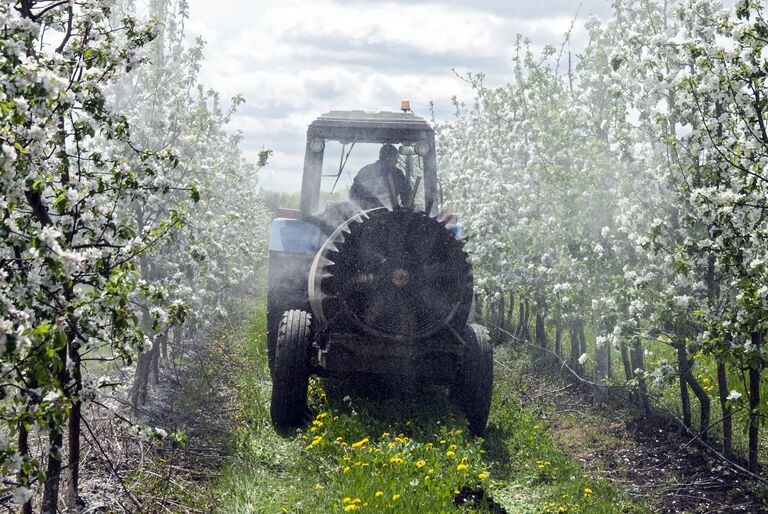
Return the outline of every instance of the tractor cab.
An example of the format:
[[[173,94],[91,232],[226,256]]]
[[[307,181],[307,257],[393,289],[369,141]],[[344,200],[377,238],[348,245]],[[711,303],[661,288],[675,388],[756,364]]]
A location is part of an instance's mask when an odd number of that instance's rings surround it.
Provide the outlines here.
[[[322,115],[308,126],[300,205],[301,215],[305,217],[325,213],[332,215],[333,211],[340,208],[344,214],[352,214],[339,205],[347,201],[347,189],[355,173],[364,165],[376,160],[376,155],[381,145],[390,144],[397,146],[400,153],[399,166],[414,191],[414,207],[433,215],[437,214],[438,200],[434,131],[424,119],[410,112],[383,112],[373,113],[361,111],[332,111]],[[332,159],[338,153],[338,166],[335,159],[330,164],[325,158]],[[394,205],[385,205],[391,209]]]

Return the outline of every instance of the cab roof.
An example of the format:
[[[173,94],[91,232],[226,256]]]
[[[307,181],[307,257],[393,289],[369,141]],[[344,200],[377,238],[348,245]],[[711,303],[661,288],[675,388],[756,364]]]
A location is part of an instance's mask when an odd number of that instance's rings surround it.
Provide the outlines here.
[[[333,111],[323,114],[310,124],[308,130],[308,138],[319,137],[325,140],[339,141],[343,143],[356,142],[381,143],[412,143],[422,140],[427,140],[433,131],[429,124],[422,118],[410,112],[368,112],[360,110],[351,111]]]

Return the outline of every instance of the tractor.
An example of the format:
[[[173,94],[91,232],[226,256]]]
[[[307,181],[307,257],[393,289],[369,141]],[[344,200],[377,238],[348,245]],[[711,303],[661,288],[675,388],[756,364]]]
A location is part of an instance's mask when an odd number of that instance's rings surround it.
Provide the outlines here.
[[[267,317],[267,352],[272,381],[271,414],[273,425],[281,430],[300,426],[307,418],[307,393],[310,374],[326,377],[360,377],[372,375],[395,382],[408,380],[445,386],[467,418],[471,433],[482,434],[488,420],[493,380],[493,355],[486,328],[470,321],[474,304],[472,268],[464,248],[463,230],[454,217],[440,214],[434,131],[425,120],[406,109],[401,112],[330,111],[315,120],[308,126],[299,209],[280,209],[272,223],[269,247]],[[336,185],[354,145],[389,144],[397,146],[406,178],[412,185],[413,199],[401,203],[394,194],[375,207],[366,209],[345,198],[322,202],[321,181],[330,176],[322,170],[326,143],[342,144],[338,173],[329,174]]]

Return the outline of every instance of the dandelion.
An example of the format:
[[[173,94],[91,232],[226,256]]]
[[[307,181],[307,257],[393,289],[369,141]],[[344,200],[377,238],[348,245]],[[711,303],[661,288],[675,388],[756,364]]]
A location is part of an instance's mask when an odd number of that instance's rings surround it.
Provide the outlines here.
[[[418,468],[422,468],[427,463],[423,460],[418,460],[416,463],[416,467]]]
[[[368,442],[369,441],[369,437],[365,437],[365,438],[352,444],[351,447],[354,448],[358,448],[362,446]]]
[[[452,457],[455,456],[455,452],[451,451],[447,451],[449,452],[446,452],[446,456],[448,457]]]
[[[462,472],[467,470],[468,468],[465,464],[461,463],[462,464],[457,465],[457,470]]]
[[[398,464],[402,464],[404,462],[402,458],[398,456],[397,456],[390,458],[390,463]]]
[[[450,450],[454,450],[457,449],[457,445],[453,444],[452,443],[449,447]]]
[[[534,425],[533,428],[535,430],[537,430],[541,427],[538,425]]]
[[[351,468],[349,467],[351,466],[345,466],[343,469],[343,473],[345,474],[349,472]]]
[[[484,472],[477,475],[480,480],[483,480],[487,478],[488,477],[488,473]]]
[[[588,498],[591,496],[592,492],[593,492],[591,488],[584,488],[584,496]]]
[[[384,493],[381,491],[376,491],[375,493],[375,497],[379,497],[383,496]]]
[[[312,446],[316,446],[322,442],[323,438],[322,436],[315,436],[312,440],[311,444]]]
[[[352,499],[350,497],[346,497],[342,499],[342,504],[345,505],[352,502]]]
[[[353,504],[348,504],[344,509],[344,511],[351,511],[360,510],[361,507],[359,505]]]
[[[399,499],[401,495],[399,494],[395,494],[392,496],[392,500],[395,501]]]

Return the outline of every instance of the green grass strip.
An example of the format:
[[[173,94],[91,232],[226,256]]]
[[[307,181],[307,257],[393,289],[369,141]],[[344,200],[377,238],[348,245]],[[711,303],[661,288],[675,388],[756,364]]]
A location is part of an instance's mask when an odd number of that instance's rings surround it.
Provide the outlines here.
[[[314,421],[288,437],[274,432],[269,420],[270,376],[266,365],[264,312],[260,312],[246,328],[246,337],[233,341],[232,352],[243,351],[250,366],[243,366],[235,383],[238,401],[233,438],[233,457],[213,486],[218,503],[214,510],[233,513],[270,512],[312,513],[365,511],[372,512],[432,513],[470,511],[469,507],[453,504],[458,491],[465,487],[484,490],[511,513],[552,512],[587,512],[591,513],[646,512],[644,507],[635,505],[606,481],[593,479],[583,473],[579,466],[554,444],[546,424],[536,418],[531,411],[520,407],[518,378],[513,361],[497,367],[493,407],[485,439],[469,436],[463,415],[450,403],[446,391],[439,388],[418,388],[381,395],[344,383],[313,380],[310,386],[310,406],[315,413]],[[376,393],[387,386],[385,381],[368,387]]]

